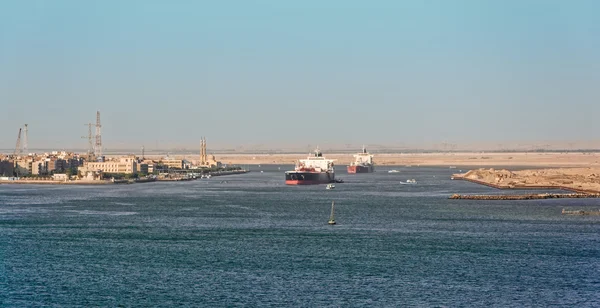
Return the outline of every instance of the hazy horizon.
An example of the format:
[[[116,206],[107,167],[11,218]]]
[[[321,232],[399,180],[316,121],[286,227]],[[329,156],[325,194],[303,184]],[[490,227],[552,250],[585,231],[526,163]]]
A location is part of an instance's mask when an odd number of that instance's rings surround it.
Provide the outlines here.
[[[209,148],[263,147],[304,149],[310,146],[379,145],[444,147],[443,143],[462,145],[483,144],[500,149],[502,144],[530,144],[531,148],[552,144],[598,144],[600,125],[594,117],[600,110],[600,24],[597,20],[600,1],[525,1],[385,1],[369,2],[337,1],[265,1],[216,3],[199,1],[164,2],[154,1],[113,1],[92,2],[60,1],[8,1],[0,3],[0,47],[0,149],[13,149],[19,127],[29,124],[29,148],[85,149],[88,122],[94,122],[97,109],[102,115],[104,149],[167,149],[176,147],[197,148],[201,136],[207,136]]]
[[[344,153],[352,153],[359,152],[362,146],[366,146],[367,150],[372,153],[396,153],[451,152],[525,152],[548,151],[585,151],[600,151],[600,141],[584,141],[574,142],[570,141],[554,142],[550,141],[515,143],[517,142],[495,143],[453,144],[449,143],[423,144],[406,144],[402,143],[394,144],[390,143],[372,144],[326,144],[318,145],[312,144],[302,145],[298,144],[292,145],[244,144],[226,144],[220,143],[214,144],[208,143],[207,152],[217,154],[233,153],[244,154],[277,153],[303,153],[312,152],[317,146],[327,154]],[[199,152],[199,147],[181,145],[165,146],[143,146],[147,155],[192,154]],[[122,146],[124,147],[103,147],[103,154],[124,154],[128,153],[141,154],[143,147]],[[41,153],[53,151],[73,151],[81,153],[85,153],[88,149],[80,145],[79,147],[69,147],[29,148],[29,153]],[[0,148],[0,154],[10,154],[14,152],[14,148]]]

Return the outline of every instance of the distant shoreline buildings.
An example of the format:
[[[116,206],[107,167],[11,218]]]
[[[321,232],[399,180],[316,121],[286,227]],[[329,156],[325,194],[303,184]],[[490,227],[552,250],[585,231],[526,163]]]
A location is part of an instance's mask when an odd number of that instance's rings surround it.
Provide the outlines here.
[[[100,112],[97,112],[96,123],[96,136],[92,135],[92,124],[87,124],[89,132],[87,137],[89,146],[87,153],[80,154],[66,151],[52,151],[41,154],[33,153],[27,153],[28,146],[27,141],[28,128],[25,124],[25,142],[21,143],[21,135],[23,131],[20,127],[15,149],[12,155],[0,156],[0,180],[16,179],[24,177],[33,177],[51,180],[99,181],[116,176],[130,176],[134,177],[173,171],[191,169],[221,169],[221,163],[217,161],[214,155],[207,155],[206,138],[202,136],[199,160],[192,162],[181,159],[174,159],[167,157],[163,159],[151,160],[131,154],[121,156],[116,158],[108,159],[102,154],[102,146],[100,118]]]

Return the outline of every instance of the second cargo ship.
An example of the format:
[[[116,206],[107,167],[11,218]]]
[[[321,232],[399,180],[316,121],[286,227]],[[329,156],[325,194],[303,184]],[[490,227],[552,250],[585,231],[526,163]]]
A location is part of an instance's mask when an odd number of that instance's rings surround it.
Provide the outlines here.
[[[326,159],[317,147],[313,155],[310,155],[305,159],[297,161],[294,171],[285,171],[285,183],[288,185],[299,185],[322,184],[331,183],[335,182],[334,160]]]
[[[347,173],[370,173],[374,171],[373,162],[373,155],[367,152],[366,148],[363,145],[362,153],[354,154],[355,161],[350,164],[347,168]]]

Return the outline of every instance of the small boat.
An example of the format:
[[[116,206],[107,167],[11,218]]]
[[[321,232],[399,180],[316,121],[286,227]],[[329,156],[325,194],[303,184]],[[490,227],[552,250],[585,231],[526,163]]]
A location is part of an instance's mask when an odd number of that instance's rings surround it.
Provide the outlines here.
[[[335,189],[335,185],[331,183],[329,184],[327,184],[326,189],[328,190]]]
[[[334,201],[332,201],[331,210],[330,218],[328,222],[329,225],[335,225],[336,223],[334,217]]]
[[[408,179],[410,180],[406,180],[406,182],[400,182],[400,184],[408,185],[409,184],[415,184],[418,182],[414,179]]]
[[[456,166],[449,166],[449,169],[456,169]]]
[[[393,169],[395,170],[389,170],[388,173],[399,173],[400,171]]]

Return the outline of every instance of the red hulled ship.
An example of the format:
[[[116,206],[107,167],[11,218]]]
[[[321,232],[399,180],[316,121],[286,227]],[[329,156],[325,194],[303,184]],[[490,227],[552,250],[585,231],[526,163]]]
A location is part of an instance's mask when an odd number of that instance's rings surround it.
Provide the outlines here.
[[[309,155],[306,159],[297,161],[294,171],[285,171],[285,183],[288,185],[300,185],[323,184],[331,183],[335,182],[334,160],[326,159],[322,155],[321,151],[317,148],[313,155]]]
[[[350,164],[347,168],[347,173],[369,173],[374,172],[373,155],[369,154],[363,145],[362,153],[357,153],[359,154],[354,155],[355,161]]]

